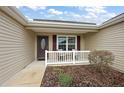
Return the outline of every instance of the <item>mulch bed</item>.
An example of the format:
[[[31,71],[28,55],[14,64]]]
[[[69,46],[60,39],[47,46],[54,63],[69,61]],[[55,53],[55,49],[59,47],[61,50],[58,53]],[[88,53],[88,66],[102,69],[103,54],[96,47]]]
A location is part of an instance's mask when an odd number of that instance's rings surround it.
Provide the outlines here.
[[[72,85],[71,83],[70,87],[124,87],[124,73],[122,73],[112,69],[112,68],[108,71],[104,72],[104,75],[97,71],[92,66],[88,65],[83,65],[77,66],[77,65],[75,66],[58,66],[56,67],[52,66],[48,66],[46,69],[43,79],[41,83],[41,87],[60,87],[60,85],[58,79],[59,73],[60,71],[58,70],[62,70],[65,73],[71,75],[73,78]]]

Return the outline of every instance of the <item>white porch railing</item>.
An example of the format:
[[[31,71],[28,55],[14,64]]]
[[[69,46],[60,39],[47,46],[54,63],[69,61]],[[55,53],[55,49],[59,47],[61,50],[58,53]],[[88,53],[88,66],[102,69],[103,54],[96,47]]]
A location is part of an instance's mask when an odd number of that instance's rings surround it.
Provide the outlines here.
[[[47,66],[49,64],[60,64],[73,63],[73,64],[80,63],[86,63],[87,62],[88,63],[89,62],[88,57],[88,55],[90,51],[47,51],[46,49],[45,54],[45,65]]]

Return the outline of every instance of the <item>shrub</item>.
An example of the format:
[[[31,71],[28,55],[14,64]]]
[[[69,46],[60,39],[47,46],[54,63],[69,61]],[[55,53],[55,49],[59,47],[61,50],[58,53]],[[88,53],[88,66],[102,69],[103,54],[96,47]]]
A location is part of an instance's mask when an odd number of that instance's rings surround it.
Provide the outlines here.
[[[90,53],[88,57],[90,64],[93,64],[99,72],[100,71],[102,71],[105,67],[105,70],[107,66],[108,68],[113,62],[111,61],[114,61],[114,54],[113,56],[112,52],[105,50],[97,50],[90,52]]]
[[[59,76],[59,82],[61,86],[67,87],[71,85],[72,83],[72,77],[69,75],[64,73],[60,73]]]

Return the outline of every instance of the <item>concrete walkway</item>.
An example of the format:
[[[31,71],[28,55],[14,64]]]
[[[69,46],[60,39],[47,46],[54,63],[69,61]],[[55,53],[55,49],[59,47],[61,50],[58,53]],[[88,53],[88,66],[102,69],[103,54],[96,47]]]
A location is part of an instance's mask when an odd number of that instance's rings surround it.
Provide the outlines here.
[[[33,62],[30,64],[25,68],[19,72],[11,78],[5,82],[2,86],[13,87],[39,87],[41,83],[41,81],[43,77],[45,71],[45,67],[44,62],[40,61],[39,62],[35,61],[37,62]]]

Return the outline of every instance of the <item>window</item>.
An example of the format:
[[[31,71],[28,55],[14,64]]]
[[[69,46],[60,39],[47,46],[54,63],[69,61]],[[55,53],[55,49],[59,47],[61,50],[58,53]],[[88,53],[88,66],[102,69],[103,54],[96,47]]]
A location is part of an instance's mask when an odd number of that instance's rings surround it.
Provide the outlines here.
[[[75,46],[75,37],[68,37],[68,50],[76,49]]]
[[[61,49],[65,51],[71,51],[72,49],[76,49],[77,47],[77,41],[76,43],[77,37],[75,36],[68,36],[62,35],[64,36],[58,35],[57,38],[57,49]]]
[[[58,49],[66,50],[66,37],[59,37],[58,40]]]

